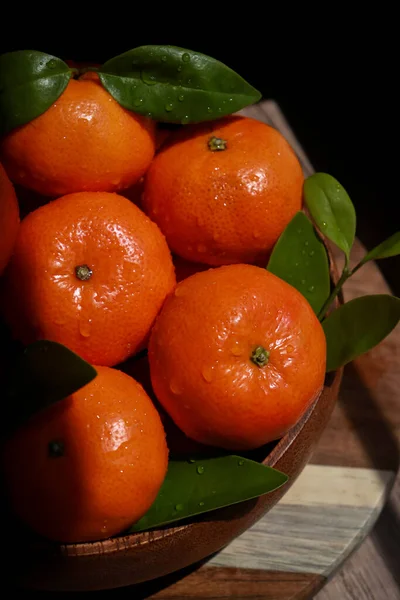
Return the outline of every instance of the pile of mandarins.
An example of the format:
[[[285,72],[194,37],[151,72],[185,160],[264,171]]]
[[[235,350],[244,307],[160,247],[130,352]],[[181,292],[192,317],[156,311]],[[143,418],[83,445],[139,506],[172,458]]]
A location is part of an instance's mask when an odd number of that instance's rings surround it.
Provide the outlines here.
[[[97,368],[97,378],[76,393],[35,415],[6,441],[3,456],[6,488],[15,514],[39,534],[63,542],[97,540],[117,534],[143,516],[154,501],[166,475],[169,457],[165,431],[169,420],[192,442],[232,450],[250,450],[282,436],[293,426],[323,387],[326,353],[324,332],[308,302],[297,290],[265,269],[269,254],[286,225],[302,207],[303,172],[294,151],[277,130],[254,119],[236,116],[174,129],[167,138],[154,122],[122,108],[102,86],[92,72],[76,80],[71,80],[62,96],[42,115],[0,139],[0,225],[1,313],[14,338],[25,344],[42,339],[60,342]],[[149,361],[151,388],[142,381],[136,365]],[[149,354],[137,362],[136,355],[146,348]]]

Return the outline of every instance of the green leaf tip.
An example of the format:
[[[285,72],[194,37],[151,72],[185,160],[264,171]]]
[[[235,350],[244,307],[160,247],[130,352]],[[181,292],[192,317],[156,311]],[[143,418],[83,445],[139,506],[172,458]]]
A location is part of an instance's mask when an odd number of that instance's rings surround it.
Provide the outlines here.
[[[45,340],[40,340],[29,345],[17,357],[8,377],[5,389],[7,405],[6,409],[7,415],[6,423],[8,428],[12,429],[21,425],[36,413],[76,392],[95,378],[97,373],[94,367],[63,345],[56,342]]]
[[[168,524],[234,504],[255,498],[279,488],[288,480],[287,476],[279,471],[251,460],[235,455],[224,456],[194,460],[170,460],[165,480],[155,501],[145,516],[131,527],[130,532],[138,532]]]
[[[338,246],[345,254],[347,261],[348,261],[351,249],[354,242],[356,227],[356,215],[354,206],[343,186],[331,175],[324,173],[314,173],[305,180],[303,188],[304,192],[304,199],[314,221],[321,232],[324,236]]]
[[[282,233],[274,247],[267,266],[267,270],[281,278],[301,292],[308,301],[317,315],[329,295],[330,288],[329,262],[325,246],[309,219],[303,212],[299,211],[293,218]]]
[[[327,342],[327,372],[332,371],[341,367],[378,345],[397,325],[400,319],[400,299],[394,296],[382,294],[364,296],[351,300],[333,311],[322,323]]]
[[[219,61],[201,53],[174,46],[164,46],[148,45],[133,49],[107,61],[99,70],[99,76],[103,85],[122,106],[133,111],[161,122],[179,123],[183,124],[211,120],[231,114],[261,99],[261,94],[252,86],[233,70]]]
[[[398,231],[367,253],[361,261],[358,267],[360,267],[369,261],[387,258],[396,256],[400,254],[400,231]]]
[[[16,128],[28,123],[48,110],[64,91],[72,75],[72,71],[65,62],[58,58],[38,51],[28,50],[20,50],[0,55],[0,134],[4,135]]]

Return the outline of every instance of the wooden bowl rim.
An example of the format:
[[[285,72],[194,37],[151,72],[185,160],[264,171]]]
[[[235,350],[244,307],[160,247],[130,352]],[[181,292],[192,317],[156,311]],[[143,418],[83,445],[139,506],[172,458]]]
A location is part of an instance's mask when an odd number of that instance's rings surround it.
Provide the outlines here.
[[[153,529],[148,531],[123,535],[119,535],[103,540],[91,542],[86,542],[55,545],[59,546],[62,553],[67,556],[86,556],[104,554],[109,554],[137,546],[142,546],[161,539],[165,539],[189,527],[199,521],[194,521],[173,527],[169,527],[164,529]],[[300,419],[277,443],[262,461],[263,464],[273,467],[278,462],[298,436],[312,415],[317,406],[323,392],[328,388],[334,387],[336,383],[340,383],[343,371],[343,366],[332,374],[333,376],[329,385],[324,384],[324,386],[311,402],[307,410]]]
[[[117,535],[107,539],[89,542],[81,542],[64,544],[43,540],[35,544],[36,548],[52,545],[60,550],[63,555],[68,557],[91,556],[111,554],[134,547],[140,547],[159,540],[168,538],[201,521],[197,521],[196,516],[194,521],[180,525],[170,527],[123,535]],[[339,385],[343,374],[343,366],[330,374],[331,380],[329,385],[325,382],[322,388],[311,401],[306,411],[293,427],[281,438],[263,460],[262,464],[274,467],[294,442],[312,415],[319,401],[324,390]],[[331,279],[335,284],[338,280],[339,275],[336,263],[333,257],[329,241],[321,234],[328,256]],[[335,308],[344,301],[340,294],[335,303]]]

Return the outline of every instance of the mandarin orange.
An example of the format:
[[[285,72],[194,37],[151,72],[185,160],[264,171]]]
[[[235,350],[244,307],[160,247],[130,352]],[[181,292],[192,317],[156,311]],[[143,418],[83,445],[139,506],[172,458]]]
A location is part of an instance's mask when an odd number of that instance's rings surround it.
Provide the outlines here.
[[[231,450],[253,449],[281,437],[295,424],[321,391],[324,383],[326,358],[326,343],[323,329],[307,300],[295,288],[266,270],[253,265],[229,265],[197,273],[177,284],[175,291],[165,302],[151,333],[149,347],[149,361],[152,385],[156,396],[161,404],[184,433],[198,442]]]
[[[0,274],[2,273],[8,262],[11,256],[18,232],[19,224],[19,211],[18,202],[14,188],[5,171],[0,163],[0,226],[1,230],[0,241]]]
[[[47,111],[29,123],[10,132],[0,142],[0,155],[7,173],[13,181],[47,196],[58,196],[81,191],[118,191],[129,187],[140,179],[150,164],[155,152],[155,123],[121,107],[101,85],[97,76],[92,73],[78,80],[72,79],[61,96]]]
[[[82,192],[64,196],[45,205],[32,212],[22,221],[13,256],[5,275],[3,302],[4,313],[15,338],[27,343],[40,339],[48,339],[62,343],[93,364],[113,366],[134,354],[144,346],[153,323],[166,297],[176,285],[172,258],[164,237],[157,226],[140,209],[127,199],[114,193],[98,192]]]
[[[60,542],[79,542],[104,539],[121,532],[144,515],[153,503],[166,475],[168,456],[165,434],[158,412],[140,384],[124,373],[107,367],[96,367],[98,374],[93,381],[69,397],[39,412],[9,438],[3,447],[3,467],[6,492],[16,516],[41,535]]]
[[[283,230],[302,205],[302,188],[304,179],[301,166],[293,150],[281,133],[272,127],[254,119],[242,117],[228,117],[215,121],[186,126],[171,133],[146,172],[143,196],[143,209],[161,228],[173,253],[195,262],[217,265],[235,263],[253,263],[265,266],[269,254]]]

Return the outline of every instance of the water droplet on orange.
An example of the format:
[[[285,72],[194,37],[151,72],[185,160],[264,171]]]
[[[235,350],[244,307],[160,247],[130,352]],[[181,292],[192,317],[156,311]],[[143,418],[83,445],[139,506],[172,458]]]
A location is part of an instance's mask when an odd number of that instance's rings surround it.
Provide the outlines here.
[[[86,338],[90,337],[91,333],[91,325],[92,321],[93,320],[89,319],[88,320],[84,320],[80,321],[79,326],[79,330],[81,335]]]
[[[184,295],[184,291],[181,286],[177,285],[177,287],[175,289],[174,294],[176,297],[180,297]]]
[[[170,389],[173,394],[178,395],[182,393],[182,390],[179,384],[176,380],[171,380],[170,385],[169,384]]]
[[[287,351],[288,353],[292,353],[294,350],[294,349],[293,345],[289,344],[287,347]]]
[[[238,341],[236,341],[231,348],[231,354],[237,357],[242,355],[243,353],[243,349]]]
[[[209,383],[212,381],[214,374],[214,367],[212,366],[204,366],[201,371],[202,376],[205,381]]]

